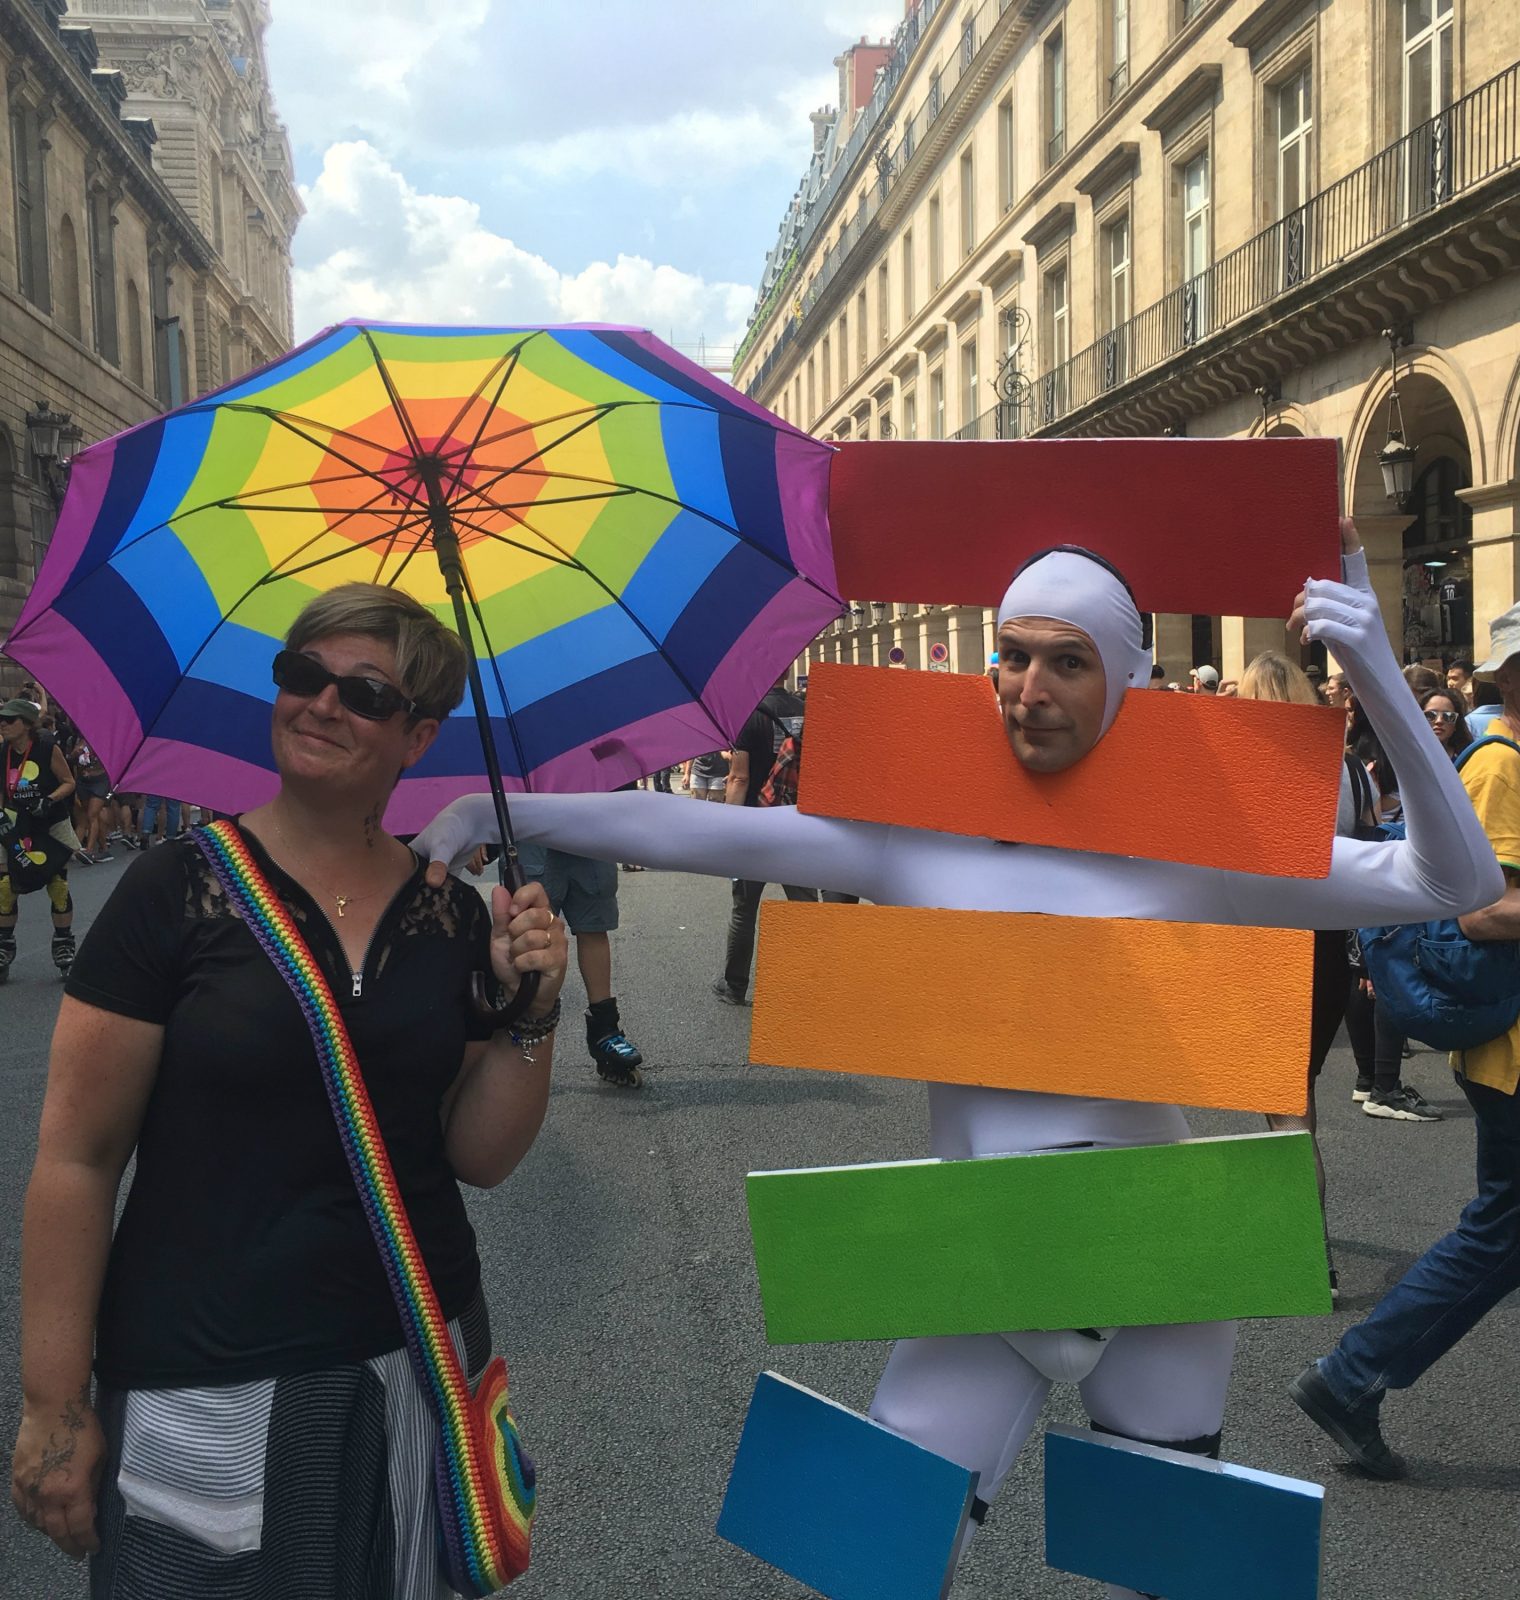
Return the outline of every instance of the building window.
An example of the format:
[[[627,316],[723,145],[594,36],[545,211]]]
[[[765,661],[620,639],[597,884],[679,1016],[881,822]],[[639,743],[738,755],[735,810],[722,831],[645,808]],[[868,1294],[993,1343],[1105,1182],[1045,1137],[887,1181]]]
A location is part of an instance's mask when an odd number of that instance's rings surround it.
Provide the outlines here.
[[[943,104],[939,69],[936,69],[931,76],[930,80],[927,104],[928,121],[932,122],[938,115]]]
[[[184,397],[180,391],[179,372],[179,356],[182,343],[182,329],[178,318],[171,318],[169,307],[170,275],[163,257],[155,256],[149,261],[149,295],[148,312],[152,320],[153,390],[161,405],[171,408],[179,404]]]
[[[1109,223],[1103,230],[1103,264],[1106,274],[1105,291],[1103,301],[1103,323],[1105,332],[1121,328],[1131,317],[1131,233],[1129,217],[1124,215]]]
[[[1276,139],[1274,219],[1282,224],[1282,259],[1283,287],[1291,287],[1302,280],[1307,271],[1306,206],[1312,192],[1312,122],[1311,73],[1307,65],[1273,90],[1274,128]]]
[[[849,343],[848,312],[842,312],[837,323],[838,344],[838,381],[841,394],[847,388],[849,381]]]
[[[998,195],[1000,212],[1008,212],[1015,202],[1016,160],[1015,128],[1013,99],[1011,93],[1001,101],[998,107]]]
[[[822,340],[821,355],[822,399],[825,407],[830,403],[832,396],[833,371],[832,366],[832,348],[830,339],[826,334]]]
[[[974,337],[961,346],[961,423],[963,428],[970,426],[978,416],[980,399],[978,377],[977,342]]]
[[[1443,115],[1452,105],[1455,96],[1453,0],[1403,0],[1402,133],[1411,136],[1408,149],[1407,204],[1411,212],[1423,210],[1450,197],[1452,119]]]
[[[975,209],[975,186],[974,159],[972,150],[968,147],[962,154],[959,162],[961,242],[961,254],[963,259],[968,257],[974,252],[977,241]]]
[[[224,253],[225,243],[224,203],[222,190],[223,178],[219,168],[214,167],[211,176],[211,205],[214,246],[219,254]]]
[[[934,369],[929,378],[930,396],[930,438],[936,440],[945,439],[945,383],[943,366]]]
[[[1453,32],[1453,0],[1403,0],[1403,133],[1411,132],[1451,105],[1454,97]]]
[[[815,367],[814,358],[809,356],[806,369],[807,391],[807,419],[810,426],[817,413],[817,405]]]
[[[76,339],[83,339],[80,267],[77,237],[72,218],[66,213],[60,217],[57,242],[58,264],[58,280],[54,306],[54,313],[59,326]]]
[[[1131,291],[1131,233],[1130,220],[1127,214],[1109,222],[1101,231],[1100,325],[1104,334],[1100,345],[1101,377],[1105,388],[1111,388],[1127,376],[1127,345],[1132,308]]]
[[[127,356],[126,373],[128,378],[140,388],[146,388],[145,349],[142,299],[135,281],[128,279],[125,291],[125,304],[127,323]]]
[[[17,286],[24,297],[45,312],[51,309],[47,252],[46,198],[41,144],[35,111],[24,105],[12,105],[10,125],[16,237]]]
[[[863,372],[869,360],[868,343],[867,291],[863,288],[858,293],[856,299],[856,321],[857,369]]]
[[[942,211],[940,198],[938,194],[930,198],[928,213],[929,237],[929,285],[931,292],[939,290],[943,279],[943,256]]]
[[[1179,0],[1179,26],[1184,26],[1202,13],[1208,6],[1211,0]]]
[[[1130,78],[1129,0],[1108,0],[1106,13],[1108,44],[1106,55],[1107,85],[1107,104],[1112,104],[1128,90]]]
[[[890,337],[890,275],[888,262],[884,259],[878,267],[877,276],[878,346],[882,351],[887,347]]]
[[[1044,329],[1047,358],[1044,364],[1048,371],[1064,367],[1070,356],[1069,285],[1067,267],[1064,263],[1044,274]]]
[[[793,420],[797,425],[805,427],[809,419],[802,412],[802,379],[800,373],[794,378],[793,387],[793,399],[792,404]]]
[[[1190,344],[1208,329],[1207,274],[1211,259],[1211,237],[1209,152],[1205,148],[1183,165],[1180,176],[1181,206],[1181,254],[1183,341]]]
[[[903,318],[905,325],[915,315],[914,238],[913,231],[909,229],[904,232],[902,247],[902,290]]]
[[[96,188],[89,196],[89,241],[94,337],[96,349],[103,359],[114,365],[119,364],[119,348],[114,255],[114,232],[110,200],[105,191]]]
[[[1054,165],[1064,157],[1066,128],[1066,89],[1063,33],[1058,28],[1046,40],[1044,50],[1044,129],[1046,166]]]
[[[918,427],[916,397],[916,390],[909,388],[904,390],[902,400],[903,433],[904,439],[913,440],[918,439]]]

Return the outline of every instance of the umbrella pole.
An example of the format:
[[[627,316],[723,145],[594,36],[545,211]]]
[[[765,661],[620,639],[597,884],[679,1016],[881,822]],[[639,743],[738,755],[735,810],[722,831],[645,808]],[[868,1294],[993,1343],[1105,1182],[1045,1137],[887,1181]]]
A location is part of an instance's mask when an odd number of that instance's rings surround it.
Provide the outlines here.
[[[526,883],[502,781],[499,755],[487,709],[464,591],[462,564],[459,542],[442,490],[438,462],[421,462],[418,471],[427,489],[434,549],[454,611],[456,628],[466,648],[469,686],[502,848],[497,864],[499,882],[514,893]],[[540,973],[525,973],[511,1002],[504,1008],[494,1008],[485,998],[483,976],[475,973],[471,996],[477,1012],[505,1024],[521,1016],[533,999],[539,985]]]

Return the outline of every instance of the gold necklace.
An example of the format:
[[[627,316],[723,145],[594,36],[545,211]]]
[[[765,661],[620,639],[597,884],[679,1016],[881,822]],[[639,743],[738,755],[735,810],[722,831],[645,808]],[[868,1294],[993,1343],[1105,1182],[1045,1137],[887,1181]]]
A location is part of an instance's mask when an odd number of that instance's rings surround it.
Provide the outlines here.
[[[339,894],[327,885],[319,883],[318,887],[334,899],[337,909],[337,917],[344,918],[346,905],[354,903],[361,903],[373,897],[380,890],[373,890],[363,895],[356,896]],[[276,832],[289,851],[295,848],[281,827],[276,817],[271,813],[269,818]]]

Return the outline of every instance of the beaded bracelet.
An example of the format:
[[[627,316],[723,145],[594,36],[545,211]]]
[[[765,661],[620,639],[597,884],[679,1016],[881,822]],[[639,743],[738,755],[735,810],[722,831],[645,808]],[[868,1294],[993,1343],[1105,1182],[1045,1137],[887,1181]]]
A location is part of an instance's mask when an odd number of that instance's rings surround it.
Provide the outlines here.
[[[557,997],[554,1006],[543,1017],[535,1019],[524,1017],[507,1026],[507,1030],[513,1043],[520,1048],[526,1050],[543,1042],[555,1031],[561,1016],[561,1002]]]

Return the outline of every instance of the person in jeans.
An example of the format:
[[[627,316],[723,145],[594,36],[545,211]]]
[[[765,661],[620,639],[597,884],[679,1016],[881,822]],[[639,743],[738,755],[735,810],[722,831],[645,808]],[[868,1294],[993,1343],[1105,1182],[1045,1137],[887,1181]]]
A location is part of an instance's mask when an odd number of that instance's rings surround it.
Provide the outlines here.
[[[139,849],[146,850],[153,844],[160,808],[164,810],[166,840],[177,838],[181,831],[181,802],[156,795],[145,796],[140,818]]]
[[[741,730],[730,755],[724,800],[727,804],[753,807],[761,804],[760,794],[785,737],[800,732],[805,707],[803,701],[788,691],[781,679],[762,699]],[[755,948],[758,914],[766,883],[740,879],[732,879],[732,901],[723,974],[712,984],[712,993],[727,1005],[746,1005]],[[789,900],[817,901],[820,893],[814,888],[783,884],[784,892]],[[857,897],[824,892],[826,902],[852,901]]]
[[[1302,1372],[1289,1388],[1292,1399],[1363,1469],[1381,1479],[1403,1478],[1408,1468],[1382,1437],[1379,1409],[1388,1390],[1408,1388],[1520,1283],[1520,1029],[1520,1023],[1485,1045],[1452,1055],[1457,1084],[1473,1109],[1476,1134],[1476,1193],[1452,1231],[1432,1245],[1361,1322],[1348,1330],[1333,1350]],[[1461,778],[1505,876],[1505,891],[1496,903],[1458,919],[1463,930],[1473,940],[1520,938],[1520,754],[1499,743],[1477,752],[1462,768]],[[1491,624],[1492,653],[1477,670],[1496,676],[1504,710],[1491,731],[1520,743],[1520,605]]]

